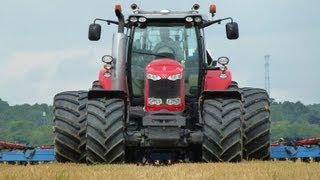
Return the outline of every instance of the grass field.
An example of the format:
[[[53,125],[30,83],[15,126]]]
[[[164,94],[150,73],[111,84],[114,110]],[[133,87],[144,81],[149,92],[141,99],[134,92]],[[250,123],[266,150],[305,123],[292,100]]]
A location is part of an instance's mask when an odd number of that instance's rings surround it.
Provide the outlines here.
[[[75,179],[79,180],[84,179],[162,179],[242,179],[250,180],[277,179],[320,179],[320,164],[315,162],[308,163],[287,161],[265,162],[260,162],[227,163],[220,163],[176,164],[165,166],[143,165],[98,165],[90,166],[83,164],[62,164],[56,163],[36,165],[12,165],[0,164],[0,179],[45,179],[55,179],[59,180],[68,179]]]

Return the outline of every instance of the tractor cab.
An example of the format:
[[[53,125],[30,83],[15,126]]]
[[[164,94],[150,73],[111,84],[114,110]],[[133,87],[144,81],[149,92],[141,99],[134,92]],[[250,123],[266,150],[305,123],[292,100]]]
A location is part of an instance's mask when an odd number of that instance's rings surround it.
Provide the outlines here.
[[[128,71],[128,89],[131,95],[131,103],[138,105],[144,104],[145,111],[157,111],[161,110],[178,111],[183,111],[185,107],[185,99],[196,101],[201,91],[203,78],[204,72],[200,70],[203,69],[208,65],[204,43],[204,28],[209,21],[207,17],[198,13],[199,6],[196,3],[191,10],[179,12],[167,10],[155,11],[140,11],[134,3],[132,6],[133,14],[128,16],[127,27],[130,31],[129,36],[127,60],[129,66]]]
[[[210,20],[204,15],[198,13],[199,5],[195,4],[190,11],[172,11],[168,10],[154,11],[141,11],[136,4],[132,4],[131,8],[134,12],[125,20],[121,12],[121,7],[116,6],[116,14],[118,17],[118,22],[107,20],[103,20],[109,23],[118,24],[118,33],[114,33],[112,56],[114,60],[105,67],[100,73],[99,81],[104,89],[119,90],[129,95],[131,105],[136,106],[143,106],[145,111],[155,111],[164,110],[182,112],[185,108],[185,100],[190,101],[197,101],[203,89],[205,82],[206,69],[212,60],[207,54],[204,43],[204,28],[213,24],[218,23],[224,20],[232,20],[226,27],[228,39],[234,39],[238,38],[238,28],[236,23],[230,18],[215,20]],[[89,32],[89,40],[99,40],[100,36],[101,26],[95,23],[90,25]],[[210,7],[210,11],[213,16],[215,12],[215,8]]]

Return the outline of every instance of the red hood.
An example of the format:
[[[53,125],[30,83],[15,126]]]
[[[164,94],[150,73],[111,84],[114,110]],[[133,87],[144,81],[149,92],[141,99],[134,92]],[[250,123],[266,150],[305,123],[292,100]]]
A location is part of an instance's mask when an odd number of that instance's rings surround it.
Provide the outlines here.
[[[166,79],[168,76],[176,74],[183,72],[183,67],[180,63],[175,60],[169,59],[168,58],[164,58],[162,59],[154,60],[147,65],[146,68],[146,72],[149,73],[159,75],[162,79]]]

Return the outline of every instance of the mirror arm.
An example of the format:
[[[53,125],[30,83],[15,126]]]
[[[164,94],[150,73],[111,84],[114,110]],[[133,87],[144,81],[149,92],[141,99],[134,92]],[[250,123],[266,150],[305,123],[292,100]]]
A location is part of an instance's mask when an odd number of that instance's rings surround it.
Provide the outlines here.
[[[203,23],[202,28],[204,28],[216,23],[220,24],[221,22],[222,21],[227,20],[231,20],[232,23],[233,21],[234,20],[230,17],[226,18],[216,20],[210,21]]]
[[[118,25],[119,23],[119,22],[111,20],[108,20],[97,18],[94,20],[94,24],[96,24],[96,21],[100,21],[107,22],[108,25],[113,24],[114,24]]]

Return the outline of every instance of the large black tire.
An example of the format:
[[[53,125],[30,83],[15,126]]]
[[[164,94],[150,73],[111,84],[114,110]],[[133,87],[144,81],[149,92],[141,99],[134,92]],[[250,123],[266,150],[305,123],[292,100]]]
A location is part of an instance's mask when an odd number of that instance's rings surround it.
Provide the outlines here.
[[[230,86],[229,84],[229,89],[238,89],[238,83],[235,81],[231,81]]]
[[[92,85],[92,90],[99,90],[103,89],[100,84],[98,80],[97,80],[93,82]]]
[[[123,100],[119,99],[106,99],[100,98],[98,99],[93,99],[88,101],[88,107],[87,124],[86,133],[87,141],[86,145],[87,155],[87,163],[91,164],[100,163],[125,163],[125,141],[124,137],[125,107]]]
[[[54,98],[54,137],[55,155],[57,162],[85,162],[86,153],[85,149],[85,145],[86,109],[88,91],[70,91],[57,94]]]
[[[268,93],[264,89],[252,88],[243,88],[244,98],[244,112],[245,110],[244,119],[244,158],[249,159],[266,160],[270,159],[270,139],[271,135],[270,130],[270,112],[269,108],[270,106]]]
[[[202,113],[203,127],[203,132],[204,136],[202,148],[202,159],[207,162],[238,162],[242,160],[243,154],[242,116],[241,103],[239,100],[233,99],[208,99],[204,101]]]

